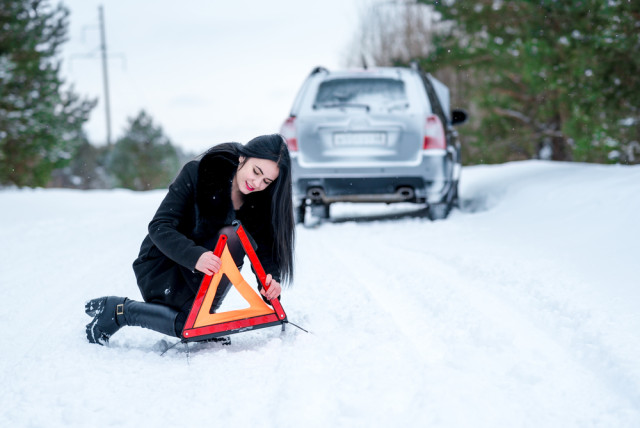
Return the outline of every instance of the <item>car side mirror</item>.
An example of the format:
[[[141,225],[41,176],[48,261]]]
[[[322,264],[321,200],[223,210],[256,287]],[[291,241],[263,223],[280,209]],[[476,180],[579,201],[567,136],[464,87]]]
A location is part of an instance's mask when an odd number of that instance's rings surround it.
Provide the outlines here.
[[[468,116],[466,111],[461,109],[455,109],[453,110],[452,111],[452,120],[451,122],[453,126],[458,125],[463,123],[467,121]]]

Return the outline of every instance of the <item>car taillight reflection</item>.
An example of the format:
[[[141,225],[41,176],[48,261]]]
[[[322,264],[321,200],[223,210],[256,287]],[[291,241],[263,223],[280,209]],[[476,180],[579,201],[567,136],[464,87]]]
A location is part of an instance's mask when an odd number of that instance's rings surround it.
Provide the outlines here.
[[[431,115],[426,118],[424,133],[423,150],[436,149],[446,149],[446,143],[444,129],[443,125],[440,119],[437,115]]]
[[[297,151],[298,149],[297,137],[296,133],[295,122],[296,117],[292,116],[285,120],[285,121],[281,127],[280,133],[285,139],[287,143],[288,149],[291,151]]]

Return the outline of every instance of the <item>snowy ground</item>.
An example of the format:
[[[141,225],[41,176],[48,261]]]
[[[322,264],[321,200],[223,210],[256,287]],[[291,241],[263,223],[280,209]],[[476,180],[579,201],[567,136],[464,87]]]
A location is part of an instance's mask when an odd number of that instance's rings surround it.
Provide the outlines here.
[[[531,161],[463,169],[462,206],[446,220],[436,222],[408,216],[401,219],[336,222],[312,229],[298,228],[297,277],[294,287],[285,291],[282,302],[290,320],[310,329],[311,335],[290,327],[282,335],[277,327],[232,335],[232,345],[192,344],[189,358],[181,345],[160,357],[162,334],[130,327],[114,336],[108,348],[86,343],[84,302],[93,297],[110,294],[139,298],[131,267],[146,228],[164,192],[138,193],[126,191],[0,190],[0,325],[4,333],[0,345],[0,427],[173,427],[178,426],[271,427],[640,427],[640,281],[638,277],[640,190],[640,168]],[[395,212],[408,207],[348,206],[336,206],[336,215]]]

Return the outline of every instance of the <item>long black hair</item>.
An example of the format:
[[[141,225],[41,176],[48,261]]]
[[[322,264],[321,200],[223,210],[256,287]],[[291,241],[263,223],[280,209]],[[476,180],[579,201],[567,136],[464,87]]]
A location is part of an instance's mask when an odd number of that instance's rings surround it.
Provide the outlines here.
[[[281,272],[281,281],[285,284],[291,284],[293,280],[293,253],[295,237],[295,224],[293,210],[292,191],[291,162],[289,152],[284,138],[280,134],[261,135],[243,145],[236,143],[225,143],[211,148],[205,154],[216,152],[222,152],[231,153],[235,156],[242,156],[246,158],[259,158],[273,161],[280,167],[278,176],[263,192],[267,192],[271,198],[271,219],[274,243],[273,254]]]

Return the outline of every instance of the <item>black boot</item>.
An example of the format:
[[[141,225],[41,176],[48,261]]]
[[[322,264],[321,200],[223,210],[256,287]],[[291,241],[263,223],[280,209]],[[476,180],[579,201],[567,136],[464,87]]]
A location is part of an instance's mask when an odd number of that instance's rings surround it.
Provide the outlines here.
[[[85,308],[86,313],[94,318],[86,327],[86,334],[89,342],[104,345],[108,343],[109,338],[122,327],[118,322],[117,317],[117,307],[121,306],[125,302],[126,298],[120,297],[110,296],[94,299],[86,303]]]
[[[91,300],[85,306],[86,313],[95,318],[86,326],[87,338],[89,342],[104,345],[108,343],[110,337],[123,326],[138,326],[146,328],[175,337],[180,337],[180,332],[176,332],[175,322],[179,312],[164,305],[132,301],[126,298],[110,296]]]

